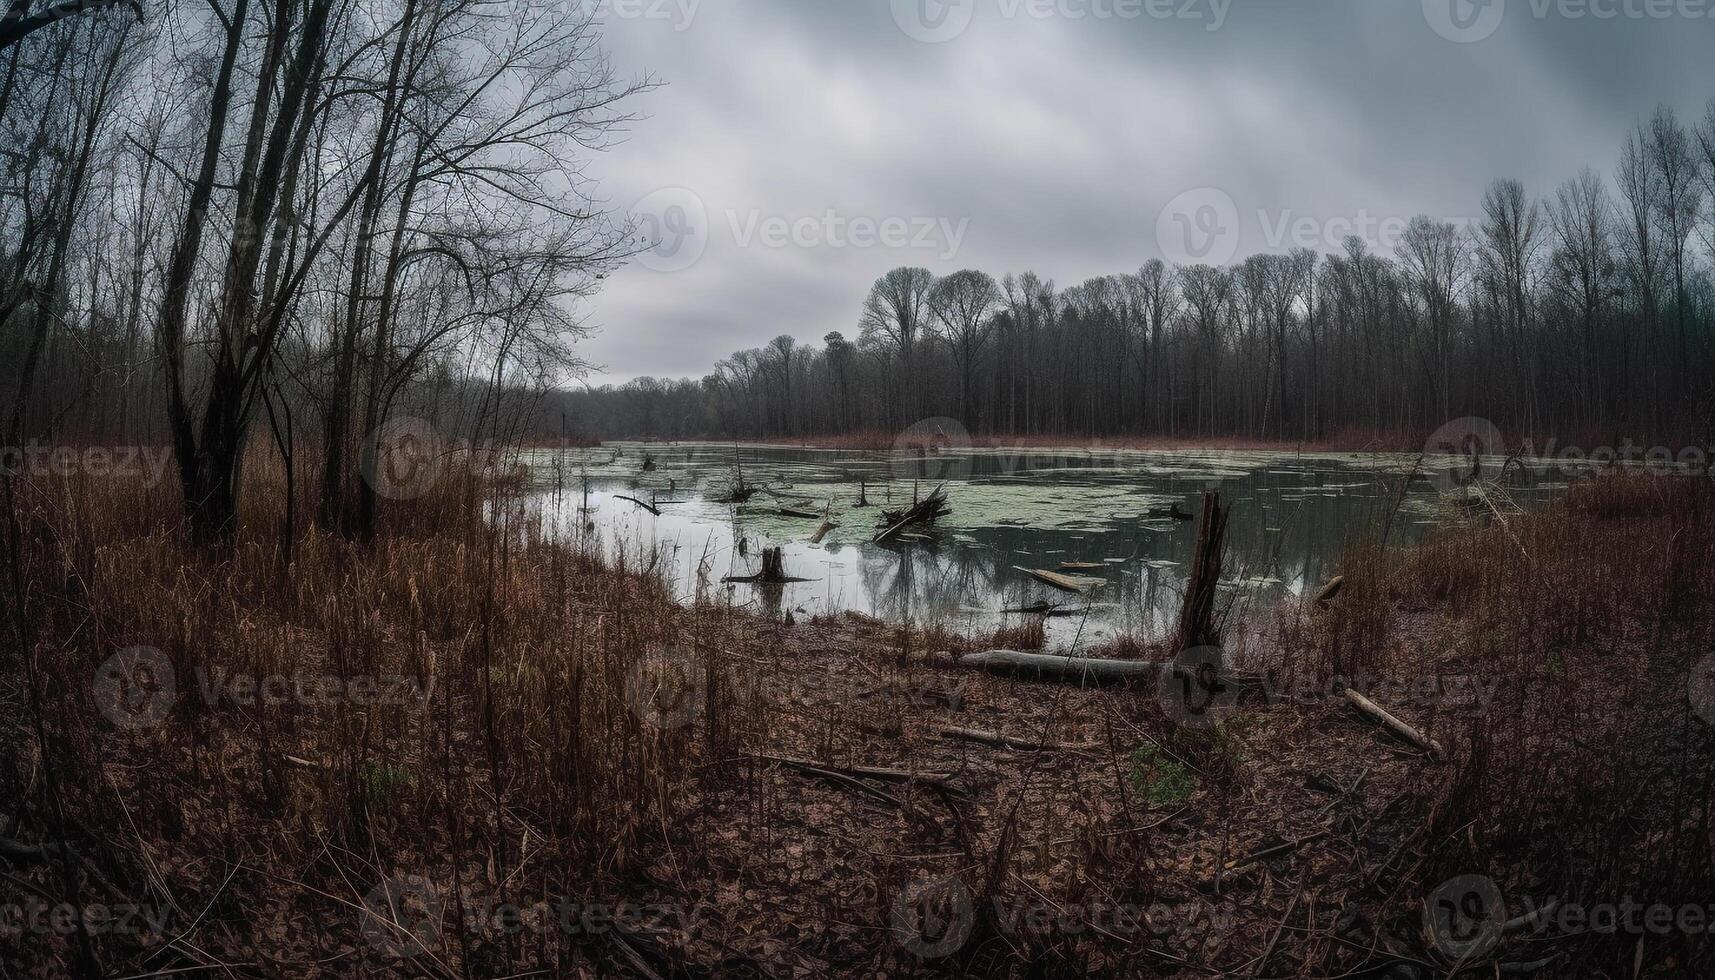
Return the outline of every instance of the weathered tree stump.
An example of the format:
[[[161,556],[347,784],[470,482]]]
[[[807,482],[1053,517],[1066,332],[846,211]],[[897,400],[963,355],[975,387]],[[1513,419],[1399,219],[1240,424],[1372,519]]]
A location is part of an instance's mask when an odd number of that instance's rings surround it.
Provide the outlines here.
[[[1204,493],[1190,576],[1187,583],[1176,632],[1177,650],[1183,651],[1200,647],[1219,647],[1222,641],[1221,630],[1216,608],[1228,511],[1220,505],[1218,493],[1211,491]]]
[[[762,550],[761,561],[761,571],[758,577],[758,581],[767,583],[786,582],[787,578],[784,569],[782,547],[767,547]]]

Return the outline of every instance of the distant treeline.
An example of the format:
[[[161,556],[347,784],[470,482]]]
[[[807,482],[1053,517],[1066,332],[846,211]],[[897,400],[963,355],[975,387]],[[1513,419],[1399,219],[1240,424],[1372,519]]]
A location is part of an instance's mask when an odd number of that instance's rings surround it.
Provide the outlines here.
[[[929,415],[958,417],[973,433],[1218,437],[1318,441],[1355,431],[1418,432],[1463,415],[1486,416],[1505,431],[1706,440],[1712,415],[1710,370],[1715,364],[1715,108],[1690,127],[1664,107],[1627,137],[1611,179],[1587,168],[1541,199],[1515,180],[1497,180],[1482,195],[1481,219],[1465,227],[1425,217],[1413,218],[1392,255],[1378,254],[1354,235],[1339,253],[1258,254],[1230,267],[1145,265],[1135,273],[1098,277],[1064,289],[1030,271],[1002,276],[966,269],[939,279],[923,268],[896,268],[875,282],[857,317],[856,340],[831,332],[818,349],[781,336],[763,348],[736,352],[701,380],[642,379],[568,397],[569,413],[605,437],[803,437],[857,430],[898,430]]]

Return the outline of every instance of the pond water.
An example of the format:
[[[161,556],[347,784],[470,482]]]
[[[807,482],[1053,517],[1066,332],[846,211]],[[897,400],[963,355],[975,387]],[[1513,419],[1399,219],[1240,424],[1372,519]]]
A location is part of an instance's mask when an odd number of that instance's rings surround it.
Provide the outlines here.
[[[1172,628],[1188,572],[1196,524],[1170,514],[1198,512],[1203,491],[1214,490],[1231,509],[1224,585],[1240,615],[1319,588],[1346,545],[1386,529],[1390,541],[1410,541],[1455,512],[1427,473],[1412,474],[1416,456],[1209,450],[1203,451],[1012,449],[922,453],[828,450],[749,445],[612,443],[596,449],[528,452],[529,506],[539,510],[553,533],[633,569],[652,568],[687,601],[698,594],[752,606],[764,614],[805,616],[852,610],[891,620],[985,632],[1022,618],[1005,612],[1047,602],[1079,613],[1046,619],[1051,647],[1082,647],[1130,634],[1154,639]],[[872,543],[882,509],[898,509],[945,483],[949,507],[934,539]],[[1042,584],[1020,569],[1060,570],[1066,561],[1103,583],[1082,596]],[[721,580],[757,573],[764,546],[782,547],[786,574],[807,580],[769,587]],[[1542,472],[1516,472],[1510,494],[1525,507],[1563,486]],[[761,488],[742,503],[724,502],[741,469],[744,486]],[[813,544],[824,513],[839,525]],[[621,496],[655,503],[659,516]]]

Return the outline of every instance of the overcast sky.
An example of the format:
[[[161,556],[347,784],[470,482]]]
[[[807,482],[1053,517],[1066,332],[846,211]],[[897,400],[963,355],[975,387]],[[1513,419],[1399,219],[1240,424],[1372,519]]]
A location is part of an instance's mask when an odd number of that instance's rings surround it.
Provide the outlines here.
[[[608,49],[621,75],[653,74],[662,84],[631,107],[646,116],[590,169],[614,210],[635,213],[658,248],[611,276],[585,312],[598,333],[582,347],[600,385],[645,375],[701,377],[728,353],[786,334],[817,344],[833,329],[855,338],[860,304],[872,280],[894,265],[921,265],[940,275],[971,266],[997,275],[1032,269],[1066,287],[1096,275],[1133,271],[1149,258],[1214,261],[1305,244],[1330,252],[1352,230],[1385,247],[1403,220],[1418,212],[1461,221],[1476,214],[1483,185],[1497,176],[1517,177],[1539,195],[1587,164],[1610,175],[1626,131],[1662,101],[1695,119],[1715,93],[1715,0],[1349,0],[600,0]]]

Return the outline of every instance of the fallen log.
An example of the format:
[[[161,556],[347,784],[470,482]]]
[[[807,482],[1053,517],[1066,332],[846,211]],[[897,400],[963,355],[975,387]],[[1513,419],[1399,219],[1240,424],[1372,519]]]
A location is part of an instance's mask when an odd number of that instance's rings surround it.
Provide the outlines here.
[[[1014,566],[1014,570],[1022,572],[1044,583],[1060,590],[1077,593],[1083,593],[1105,584],[1104,580],[1081,576],[1068,575],[1048,570],[1027,568],[1020,566]]]
[[[1336,575],[1327,581],[1318,592],[1313,601],[1318,607],[1326,609],[1334,598],[1342,591],[1344,583],[1344,576]]]
[[[962,655],[956,661],[959,666],[984,670],[991,673],[1042,679],[1060,679],[1116,683],[1156,677],[1164,666],[1160,663],[1086,658],[1003,650],[993,650]]]
[[[827,533],[839,526],[833,522],[825,519],[822,524],[809,540],[810,544],[820,544]]]
[[[62,849],[61,844],[51,842],[38,844],[28,844],[7,838],[0,838],[0,856],[15,864],[45,863],[60,856]]]
[[[1369,718],[1415,746],[1435,756],[1440,756],[1443,750],[1441,745],[1390,713],[1363,695],[1348,687],[1343,693],[1346,700]]]
[[[781,516],[804,519],[816,519],[821,517],[821,514],[788,507],[781,507],[777,509],[777,513]]]
[[[898,783],[922,783],[934,785],[946,785],[952,777],[951,773],[919,772],[888,768],[861,766],[840,766],[803,759],[756,753],[753,757],[759,760],[776,763],[796,770],[818,773],[834,773],[850,777],[863,777]]]
[[[1226,862],[1225,869],[1229,871],[1241,869],[1255,863],[1294,851],[1305,843],[1320,838],[1326,834],[1327,830],[1317,830],[1295,840],[1288,840],[1272,846],[1263,848],[1240,858]]]
[[[885,802],[902,807],[902,801],[890,794],[857,778],[838,771],[811,765],[789,766],[803,776],[823,779]]]
[[[948,726],[940,729],[938,733],[947,738],[1031,751],[1050,750],[1075,752],[1090,750],[1096,746],[1092,743],[1070,743],[1037,741],[984,730]]]
[[[657,516],[661,513],[657,507],[630,496],[615,494],[615,499],[631,502],[651,513]]]
[[[1065,572],[1105,571],[1107,567],[1104,563],[1073,561],[1063,561],[1058,566],[1059,570]]]

